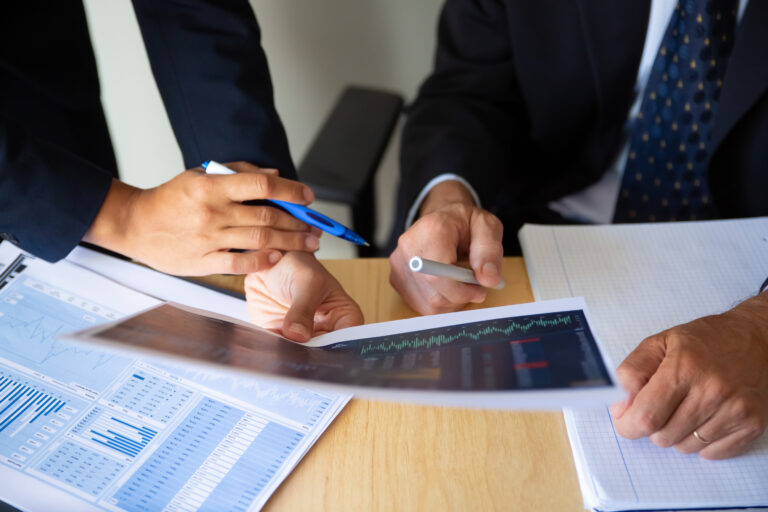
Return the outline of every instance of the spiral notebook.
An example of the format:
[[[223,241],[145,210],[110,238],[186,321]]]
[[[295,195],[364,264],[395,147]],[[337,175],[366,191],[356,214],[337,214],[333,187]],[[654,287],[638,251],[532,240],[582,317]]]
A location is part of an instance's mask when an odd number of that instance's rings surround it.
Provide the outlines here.
[[[519,236],[536,301],[583,295],[591,311],[595,331],[604,344],[611,364],[618,365],[646,336],[705,315],[723,312],[756,293],[768,274],[768,217],[755,219],[659,224],[592,226],[523,226]],[[711,461],[654,446],[647,438],[630,442],[615,433],[607,409],[591,410],[565,410],[565,417],[585,506],[600,511],[629,510],[710,509],[768,506],[768,435],[761,436],[743,456],[723,461]]]

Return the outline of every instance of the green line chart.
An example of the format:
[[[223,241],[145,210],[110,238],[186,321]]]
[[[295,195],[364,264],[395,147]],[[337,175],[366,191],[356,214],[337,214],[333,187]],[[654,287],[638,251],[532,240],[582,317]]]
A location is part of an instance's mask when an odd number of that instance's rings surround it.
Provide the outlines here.
[[[508,337],[514,334],[526,334],[532,331],[581,327],[571,314],[558,314],[533,317],[521,317],[505,320],[484,321],[441,328],[442,332],[426,331],[419,331],[391,337],[382,337],[360,345],[360,355],[364,356],[368,354],[392,354],[410,350],[438,348],[458,342],[483,340],[500,335]]]

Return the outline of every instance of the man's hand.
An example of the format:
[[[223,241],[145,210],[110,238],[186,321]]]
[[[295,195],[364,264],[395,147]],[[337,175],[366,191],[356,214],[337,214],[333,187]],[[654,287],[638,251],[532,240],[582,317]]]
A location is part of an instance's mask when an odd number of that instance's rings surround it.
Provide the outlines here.
[[[338,282],[316,259],[313,254],[289,252],[272,268],[248,275],[245,282],[248,311],[251,321],[260,326],[274,331],[296,341],[304,342],[315,336],[343,328],[363,324],[363,315],[358,305],[347,295]]]
[[[487,287],[494,287],[500,282],[503,253],[502,241],[503,227],[500,221],[490,213],[475,206],[472,196],[462,184],[456,181],[446,181],[435,186],[430,192],[422,205],[420,218],[399,238],[397,247],[390,257],[390,282],[410,307],[422,315],[455,311],[470,303],[482,303],[486,297],[486,290],[480,286],[461,283],[449,279],[411,272],[408,265],[410,258],[416,256],[452,264],[467,258],[477,280]]]
[[[256,199],[277,199],[303,204],[313,202],[313,193],[306,185],[278,177],[275,169],[262,169],[243,162],[226,164],[238,173],[231,175],[207,175],[198,170],[186,171],[160,186],[146,190],[134,188],[115,180],[99,213],[84,240],[136,259],[164,272],[183,275],[203,275],[217,273],[243,274],[271,266],[281,257],[278,250],[315,251],[319,246],[320,231],[305,224],[277,208],[243,205],[242,201]],[[251,252],[229,253],[227,249],[243,249]]]
[[[612,405],[611,410],[616,431],[626,438],[633,439],[649,436],[653,443],[661,447],[673,446],[682,453],[696,453],[706,459],[721,459],[735,456],[746,450],[749,444],[763,433],[768,423],[768,294],[747,300],[727,313],[702,318],[647,338],[626,358],[617,371],[620,382],[629,395],[626,400]]]

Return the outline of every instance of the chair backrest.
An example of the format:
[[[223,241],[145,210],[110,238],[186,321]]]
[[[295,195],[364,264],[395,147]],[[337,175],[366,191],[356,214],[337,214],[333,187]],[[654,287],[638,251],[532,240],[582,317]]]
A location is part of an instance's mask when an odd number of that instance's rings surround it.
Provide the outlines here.
[[[367,88],[350,86],[344,89],[310,147],[298,169],[299,179],[311,187],[319,199],[347,204],[352,208],[353,224],[352,229],[372,243],[375,227],[375,211],[374,178],[403,107],[403,99],[400,94]],[[360,248],[360,255],[377,255],[376,247]]]

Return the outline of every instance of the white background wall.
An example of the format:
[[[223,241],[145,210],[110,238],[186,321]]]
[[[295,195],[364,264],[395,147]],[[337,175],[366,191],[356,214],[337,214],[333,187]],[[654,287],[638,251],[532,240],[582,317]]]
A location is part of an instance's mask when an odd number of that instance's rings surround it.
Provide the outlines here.
[[[293,157],[298,165],[341,89],[348,84],[368,85],[398,91],[411,99],[432,65],[437,18],[443,0],[250,0],[262,30],[262,40],[271,68],[277,108],[286,127]],[[129,0],[84,0],[100,74],[103,102],[122,178],[129,183],[141,187],[156,186],[183,170],[182,159],[151,73],[136,20]],[[377,179],[378,230],[377,240],[382,241],[390,229],[395,206],[394,191],[397,179],[398,134],[391,145]],[[321,244],[320,257],[350,257],[355,254],[350,245],[325,235]],[[337,205],[318,203],[317,208],[343,222],[349,222],[349,212]]]

